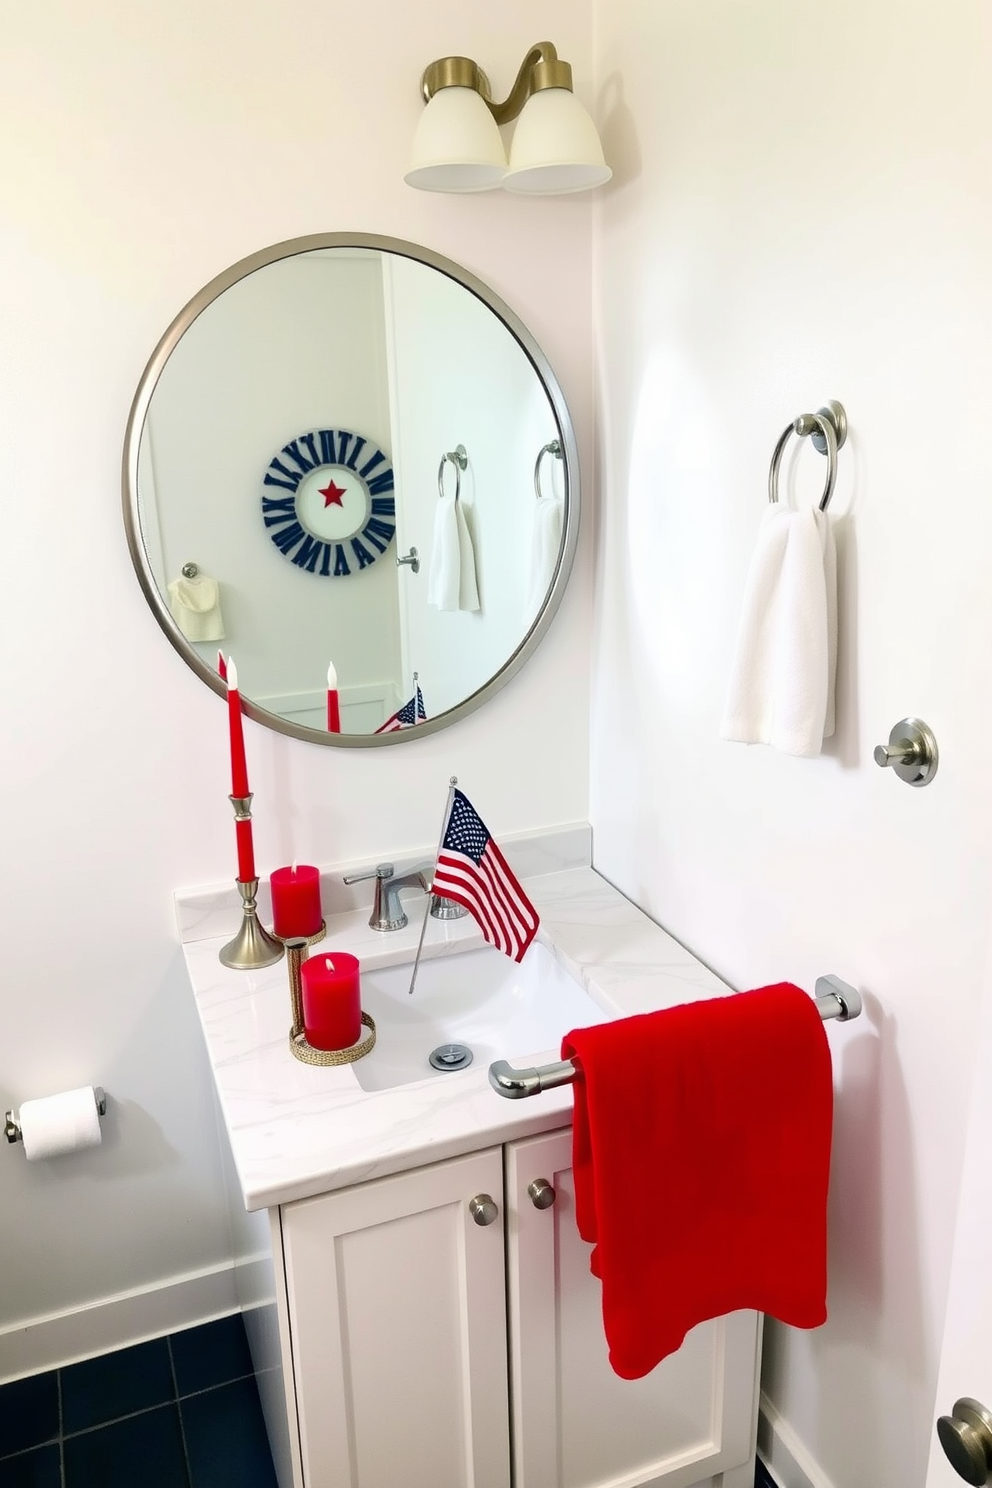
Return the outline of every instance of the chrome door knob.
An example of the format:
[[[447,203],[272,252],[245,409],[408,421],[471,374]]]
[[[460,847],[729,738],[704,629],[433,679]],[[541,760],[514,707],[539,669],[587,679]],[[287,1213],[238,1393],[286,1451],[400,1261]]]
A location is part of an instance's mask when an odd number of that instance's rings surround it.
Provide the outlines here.
[[[498,1206],[489,1194],[478,1194],[469,1201],[469,1209],[475,1223],[481,1226],[486,1226],[494,1222],[498,1216]]]
[[[977,1400],[966,1397],[956,1401],[951,1416],[941,1416],[937,1422],[937,1431],[941,1446],[955,1471],[967,1482],[979,1488],[988,1482],[992,1466],[992,1414]]]
[[[556,1191],[549,1181],[543,1178],[538,1178],[530,1183],[527,1188],[527,1193],[536,1209],[541,1210],[546,1209],[554,1204],[556,1199]]]

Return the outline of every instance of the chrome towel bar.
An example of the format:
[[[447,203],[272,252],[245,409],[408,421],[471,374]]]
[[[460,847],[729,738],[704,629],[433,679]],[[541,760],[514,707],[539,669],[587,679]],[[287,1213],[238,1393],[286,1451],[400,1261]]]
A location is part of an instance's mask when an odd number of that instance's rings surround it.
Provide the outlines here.
[[[489,1065],[489,1081],[494,1090],[505,1098],[516,1099],[537,1094],[543,1091],[572,1082],[577,1072],[571,1059],[526,1069],[514,1069],[508,1062],[501,1060]],[[826,975],[816,979],[814,996],[817,1008],[823,1020],[848,1021],[859,1016],[863,1007],[861,995],[857,989],[834,975]]]

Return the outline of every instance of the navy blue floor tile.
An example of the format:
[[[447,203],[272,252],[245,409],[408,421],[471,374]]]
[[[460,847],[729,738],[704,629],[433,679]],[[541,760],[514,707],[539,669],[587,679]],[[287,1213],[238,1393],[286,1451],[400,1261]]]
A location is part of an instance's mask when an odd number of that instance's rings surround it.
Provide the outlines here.
[[[56,1371],[11,1382],[0,1387],[0,1458],[55,1439],[59,1434],[58,1378]]]
[[[238,1313],[174,1334],[170,1338],[178,1394],[182,1396],[227,1383],[251,1374],[253,1367],[242,1316]]]
[[[62,1481],[59,1444],[51,1443],[0,1461],[0,1483],[5,1488],[61,1488]]]
[[[62,1430],[66,1435],[111,1421],[126,1415],[174,1400],[175,1394],[167,1342],[163,1337],[77,1364],[62,1369]]]
[[[69,1437],[64,1442],[65,1488],[137,1488],[190,1488],[177,1405],[173,1404],[140,1413],[110,1425]]]
[[[181,1400],[180,1406],[188,1456],[192,1488],[278,1488],[260,1408],[255,1380],[252,1376]]]

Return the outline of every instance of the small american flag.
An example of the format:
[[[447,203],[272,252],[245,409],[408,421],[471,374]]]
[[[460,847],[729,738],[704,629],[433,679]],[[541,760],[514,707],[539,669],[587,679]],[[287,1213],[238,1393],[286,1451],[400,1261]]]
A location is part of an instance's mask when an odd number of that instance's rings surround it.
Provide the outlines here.
[[[462,792],[455,788],[433,878],[432,893],[453,899],[467,908],[477,921],[487,941],[517,962],[521,961],[538,928],[539,917],[478,814]]]
[[[413,726],[427,720],[422,691],[418,683],[413,697],[379,727],[374,733],[386,733]]]

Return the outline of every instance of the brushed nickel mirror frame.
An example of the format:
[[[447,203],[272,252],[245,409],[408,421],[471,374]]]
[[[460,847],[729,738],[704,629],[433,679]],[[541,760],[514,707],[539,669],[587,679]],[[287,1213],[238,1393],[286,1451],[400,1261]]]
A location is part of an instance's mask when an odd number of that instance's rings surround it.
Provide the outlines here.
[[[267,265],[295,255],[331,248],[363,248],[402,256],[436,269],[482,301],[505,325],[533,367],[551,406],[563,455],[564,515],[562,548],[547,596],[525,636],[496,673],[459,704],[415,727],[378,734],[329,733],[300,725],[243,698],[244,713],[256,722],[275,731],[307,742],[338,748],[390,747],[434,734],[468,716],[504,687],[536,650],[560,604],[573,565],[578,539],[580,503],[578,456],[573,427],[562,390],[544,354],[522,321],[487,285],[456,263],[433,251],[401,239],[368,233],[335,232],[307,235],[285,240],[256,252],[230,266],[206,284],[177,315],[159,341],[141,377],[127,418],[122,461],[122,500],[127,543],[142,591],[162,631],[185,662],[217,695],[226,698],[226,685],[179,632],[151,570],[141,533],[138,503],[138,463],[141,438],[153,393],[169,357],[185,332],[209,305],[235,283]]]

